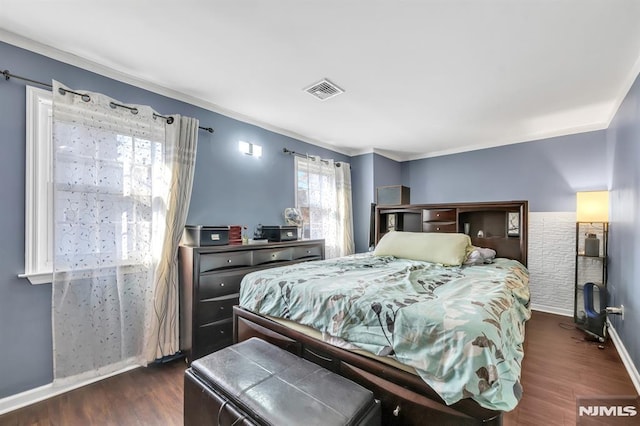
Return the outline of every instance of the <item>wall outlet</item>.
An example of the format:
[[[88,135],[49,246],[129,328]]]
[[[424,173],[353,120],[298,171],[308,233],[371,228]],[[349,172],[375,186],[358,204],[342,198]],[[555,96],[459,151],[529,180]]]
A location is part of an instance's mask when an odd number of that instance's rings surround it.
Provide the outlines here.
[[[606,313],[612,315],[620,315],[623,322],[624,318],[624,305],[619,306],[621,307],[606,307]]]

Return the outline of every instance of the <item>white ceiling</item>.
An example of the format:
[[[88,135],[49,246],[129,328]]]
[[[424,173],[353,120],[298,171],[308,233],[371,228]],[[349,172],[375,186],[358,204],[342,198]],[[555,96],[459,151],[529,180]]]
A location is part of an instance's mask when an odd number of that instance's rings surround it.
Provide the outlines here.
[[[191,102],[204,107],[288,135],[348,154],[376,151],[399,161],[606,128],[640,69],[640,0],[224,0],[152,0],[68,0],[62,1],[0,0],[0,39],[129,82]],[[325,101],[317,100],[302,90],[324,77],[345,89],[345,93]],[[0,58],[0,68],[13,69]]]

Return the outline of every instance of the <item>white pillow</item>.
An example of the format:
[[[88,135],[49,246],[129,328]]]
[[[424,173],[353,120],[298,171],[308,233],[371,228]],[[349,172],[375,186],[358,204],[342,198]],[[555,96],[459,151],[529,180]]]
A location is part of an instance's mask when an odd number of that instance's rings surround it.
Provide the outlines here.
[[[454,265],[461,265],[464,261],[466,257],[468,247],[472,245],[469,235],[454,233],[403,232],[391,231],[382,237],[375,249],[374,255],[381,256],[394,256],[400,258],[438,263],[449,266]]]
[[[495,250],[488,248],[477,247],[471,246],[468,250],[468,254],[464,263],[466,265],[479,265],[487,263],[492,263],[496,255]]]

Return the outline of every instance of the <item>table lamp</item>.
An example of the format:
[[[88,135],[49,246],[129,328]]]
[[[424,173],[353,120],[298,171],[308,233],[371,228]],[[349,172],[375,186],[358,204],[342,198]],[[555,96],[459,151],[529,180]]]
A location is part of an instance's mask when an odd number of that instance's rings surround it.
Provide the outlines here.
[[[608,223],[609,219],[609,191],[589,191],[585,192],[576,192],[576,222],[593,223]],[[600,242],[595,234],[588,233],[585,239],[585,256],[599,256],[599,248]]]

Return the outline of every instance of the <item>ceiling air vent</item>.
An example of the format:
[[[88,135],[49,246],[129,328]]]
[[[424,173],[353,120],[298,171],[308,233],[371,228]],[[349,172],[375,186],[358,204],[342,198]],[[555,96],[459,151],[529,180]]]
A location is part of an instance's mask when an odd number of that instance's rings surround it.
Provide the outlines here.
[[[327,79],[322,80],[313,84],[304,90],[318,99],[323,101],[338,95],[345,91]]]

